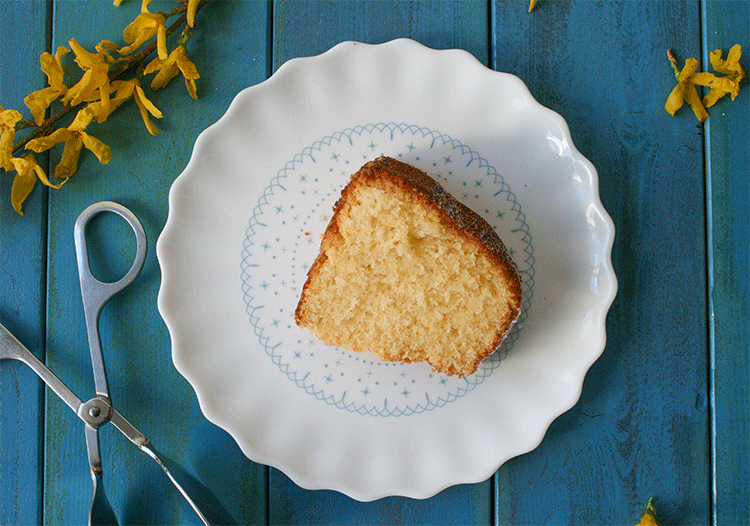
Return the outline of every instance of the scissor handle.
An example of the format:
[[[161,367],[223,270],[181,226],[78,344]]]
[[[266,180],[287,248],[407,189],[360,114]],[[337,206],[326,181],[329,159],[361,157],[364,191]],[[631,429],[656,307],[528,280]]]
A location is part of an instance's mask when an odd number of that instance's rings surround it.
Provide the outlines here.
[[[103,201],[87,207],[76,220],[74,228],[74,237],[80,283],[94,375],[95,387],[98,395],[109,398],[107,379],[99,335],[98,322],[102,309],[111,298],[134,281],[142,269],[145,262],[147,247],[146,234],[140,222],[132,212],[120,204],[109,201]],[[118,214],[127,221],[133,230],[136,238],[136,253],[134,262],[128,272],[116,282],[108,283],[98,280],[93,274],[90,268],[85,233],[86,226],[93,217],[104,212],[112,212]]]

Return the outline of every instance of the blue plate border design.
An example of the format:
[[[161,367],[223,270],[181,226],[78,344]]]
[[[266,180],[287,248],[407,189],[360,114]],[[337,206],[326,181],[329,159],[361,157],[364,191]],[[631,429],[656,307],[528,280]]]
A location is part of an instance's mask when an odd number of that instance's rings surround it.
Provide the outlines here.
[[[433,410],[455,401],[474,389],[490,376],[513,346],[519,335],[533,295],[534,281],[534,252],[527,222],[514,193],[496,169],[476,151],[445,134],[417,125],[401,123],[376,123],[347,128],[324,137],[299,152],[280,169],[265,188],[249,219],[241,254],[241,277],[243,297],[250,323],[264,351],[284,375],[307,393],[331,406],[351,412],[371,416],[407,416]],[[293,184],[297,169],[309,161],[317,165],[325,150],[335,146],[354,147],[355,141],[369,134],[388,134],[391,141],[409,135],[429,142],[429,149],[436,145],[457,152],[463,159],[468,157],[464,167],[482,171],[494,185],[492,199],[506,201],[515,217],[502,220],[514,222],[512,232],[520,250],[511,251],[523,280],[522,289],[524,306],[517,322],[507,335],[501,349],[483,361],[475,374],[453,381],[452,390],[437,396],[425,393],[424,398],[414,403],[399,403],[396,392],[372,405],[362,403],[351,397],[347,400],[347,392],[333,394],[311,377],[310,372],[296,370],[287,353],[281,351],[291,343],[280,340],[270,333],[270,324],[265,315],[269,301],[262,291],[258,294],[255,276],[261,264],[256,259],[260,249],[259,231],[269,228],[269,215],[276,203]],[[384,367],[403,366],[398,364],[378,363]],[[372,140],[372,158],[378,157]],[[352,166],[349,174],[357,170],[358,166]],[[349,351],[338,350],[344,355]],[[285,315],[293,315],[293,309]],[[306,264],[301,268],[306,272]]]

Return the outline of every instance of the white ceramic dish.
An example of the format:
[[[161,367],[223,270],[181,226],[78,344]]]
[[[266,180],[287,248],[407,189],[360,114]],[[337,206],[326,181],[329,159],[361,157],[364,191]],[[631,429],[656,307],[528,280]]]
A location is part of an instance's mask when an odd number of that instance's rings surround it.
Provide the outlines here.
[[[199,135],[191,161],[170,190],[170,216],[156,247],[163,274],[158,307],[172,334],[174,366],[192,383],[206,418],[228,431],[251,460],[279,468],[303,488],[337,490],[362,501],[396,494],[425,499],[450,485],[484,481],[506,460],[537,447],[552,420],[577,402],[586,372],[605,348],[605,316],[618,288],[610,260],[615,227],[599,201],[597,171],[574,147],[564,119],[538,104],[518,77],[489,70],[463,50],[436,51],[406,39],[378,45],[345,42],[319,56],[288,61],[267,81],[239,93],[222,119]],[[308,268],[318,251],[319,239],[340,190],[360,164],[381,154],[400,158],[431,173],[454,195],[488,219],[511,250],[524,280],[524,309],[503,350],[483,362],[477,374],[459,380],[434,373],[424,364],[387,364],[370,357],[323,345],[293,322],[293,314]]]

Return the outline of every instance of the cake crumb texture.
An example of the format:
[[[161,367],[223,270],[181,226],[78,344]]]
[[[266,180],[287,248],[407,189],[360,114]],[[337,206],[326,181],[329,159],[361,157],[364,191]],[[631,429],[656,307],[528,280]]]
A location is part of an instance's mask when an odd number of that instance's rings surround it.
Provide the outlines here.
[[[519,314],[521,305],[521,280],[500,238],[482,218],[448,194],[438,183],[425,173],[409,165],[387,157],[381,157],[364,165],[352,178],[334,207],[334,214],[323,236],[320,253],[311,267],[295,313],[296,324],[307,328],[325,343],[362,353],[369,351],[385,361],[419,362],[426,361],[438,372],[461,376],[473,374],[482,360],[494,352]]]

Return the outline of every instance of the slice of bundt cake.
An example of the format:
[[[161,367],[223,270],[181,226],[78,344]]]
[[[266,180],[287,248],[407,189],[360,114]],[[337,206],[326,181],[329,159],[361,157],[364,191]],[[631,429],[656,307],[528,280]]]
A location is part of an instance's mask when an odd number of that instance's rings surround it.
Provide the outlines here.
[[[434,180],[421,170],[388,157],[381,157],[366,164],[352,177],[335,206],[332,218],[323,236],[320,252],[310,269],[295,314],[296,324],[309,329],[324,342],[357,352],[371,352],[383,360],[409,362],[426,361],[438,372],[460,376],[473,374],[482,360],[495,351],[519,314],[522,300],[520,278],[502,242],[493,229],[477,214],[453,198]]]

